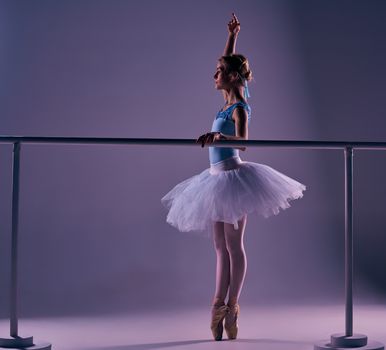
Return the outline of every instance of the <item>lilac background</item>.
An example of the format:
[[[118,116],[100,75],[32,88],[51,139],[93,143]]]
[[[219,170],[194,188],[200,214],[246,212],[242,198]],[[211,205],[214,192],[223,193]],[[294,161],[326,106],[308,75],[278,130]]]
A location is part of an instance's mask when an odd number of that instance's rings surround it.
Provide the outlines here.
[[[209,130],[215,114],[223,103],[222,95],[214,89],[213,76],[217,59],[222,53],[226,37],[226,25],[233,10],[243,24],[236,50],[249,58],[256,81],[250,84],[252,115],[249,139],[383,141],[386,136],[384,114],[386,105],[384,81],[386,77],[385,22],[386,3],[382,1],[203,1],[153,0],[137,1],[36,1],[2,0],[0,6],[0,135],[195,138]],[[215,255],[212,241],[189,233],[180,233],[165,222],[166,213],[159,199],[178,182],[208,167],[208,150],[197,147],[78,145],[23,145],[21,156],[20,237],[20,312],[21,316],[101,313],[209,305],[215,287]],[[241,301],[250,305],[343,302],[344,186],[343,151],[300,149],[251,148],[240,155],[244,159],[267,164],[305,184],[308,188],[303,198],[293,203],[291,208],[270,219],[249,216],[245,237],[248,265]],[[384,152],[356,151],[354,157],[355,302],[384,302],[386,287],[383,277],[386,218],[384,212],[386,157]],[[3,282],[0,289],[0,317],[6,317],[8,310],[12,145],[2,144],[0,148],[0,274]]]

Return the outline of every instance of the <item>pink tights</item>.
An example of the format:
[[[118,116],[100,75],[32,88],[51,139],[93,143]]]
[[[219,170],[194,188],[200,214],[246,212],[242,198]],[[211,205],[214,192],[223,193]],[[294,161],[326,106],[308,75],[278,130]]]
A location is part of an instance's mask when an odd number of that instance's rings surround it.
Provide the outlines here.
[[[232,305],[237,304],[246,273],[247,261],[243,243],[243,237],[247,219],[247,214],[238,222],[238,229],[236,230],[232,224],[221,222],[214,222],[214,244],[216,252],[217,261],[216,270],[216,286],[215,295],[212,304],[215,305],[223,305],[229,289],[228,301],[228,305]]]

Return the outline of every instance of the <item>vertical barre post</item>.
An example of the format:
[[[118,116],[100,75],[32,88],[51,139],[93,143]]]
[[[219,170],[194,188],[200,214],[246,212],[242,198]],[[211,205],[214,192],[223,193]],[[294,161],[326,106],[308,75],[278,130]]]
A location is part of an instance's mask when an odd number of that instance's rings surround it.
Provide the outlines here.
[[[352,147],[346,147],[345,150],[345,336],[349,337],[353,335],[353,151]]]
[[[18,223],[19,201],[19,190],[20,168],[20,141],[16,141],[13,145],[12,183],[12,226],[11,249],[11,263],[10,298],[10,337],[0,337],[0,349],[7,349],[11,348],[29,350],[27,349],[42,350],[51,350],[51,343],[43,342],[35,343],[32,335],[26,335],[20,336],[18,329]]]
[[[13,173],[12,182],[13,186],[12,193],[12,235],[11,268],[11,291],[10,296],[11,300],[10,307],[10,334],[13,338],[18,336],[18,221],[19,199],[19,186],[20,146],[20,142],[15,142],[13,145]]]
[[[369,342],[367,336],[363,334],[353,334],[353,148],[350,146],[345,146],[344,161],[345,159],[345,333],[340,333],[332,334],[329,341],[321,341],[313,345],[315,350],[339,350],[356,348],[363,350],[384,350],[384,345],[376,341]]]

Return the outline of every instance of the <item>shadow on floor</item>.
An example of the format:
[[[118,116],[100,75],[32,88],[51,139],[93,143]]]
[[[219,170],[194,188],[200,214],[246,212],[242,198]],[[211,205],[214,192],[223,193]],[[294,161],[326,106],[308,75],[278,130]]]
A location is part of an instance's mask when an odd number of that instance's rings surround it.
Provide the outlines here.
[[[179,346],[194,345],[192,344],[207,343],[212,342],[212,340],[188,340],[186,341],[165,342],[155,343],[149,343],[141,344],[127,345],[111,346],[95,347],[95,346],[91,348],[82,348],[82,350],[143,350],[160,349],[168,347]]]
[[[223,339],[222,342],[230,342],[238,344],[238,348],[243,348],[243,342],[247,348],[249,346],[246,344],[255,344],[259,347],[253,347],[257,350],[261,348],[262,350],[266,349],[267,345],[271,345],[272,349],[274,348],[279,350],[307,349],[305,348],[313,349],[313,344],[306,342],[285,340],[263,339],[239,339],[233,340]],[[208,338],[207,340],[195,340],[177,341],[171,342],[149,343],[141,344],[108,346],[87,348],[82,348],[82,350],[147,350],[167,348],[182,346],[184,346],[184,350],[187,345],[192,345],[192,349],[195,344],[208,343],[220,343]]]

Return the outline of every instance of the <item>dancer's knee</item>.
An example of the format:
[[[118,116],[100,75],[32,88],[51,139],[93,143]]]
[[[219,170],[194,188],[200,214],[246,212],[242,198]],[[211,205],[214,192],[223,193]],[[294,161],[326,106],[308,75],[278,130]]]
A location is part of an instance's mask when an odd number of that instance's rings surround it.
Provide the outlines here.
[[[214,242],[214,246],[217,254],[228,254],[227,246],[225,240],[215,240]]]
[[[245,251],[243,246],[239,244],[230,244],[228,243],[226,247],[229,254],[231,256],[234,258],[244,258],[245,256]]]

